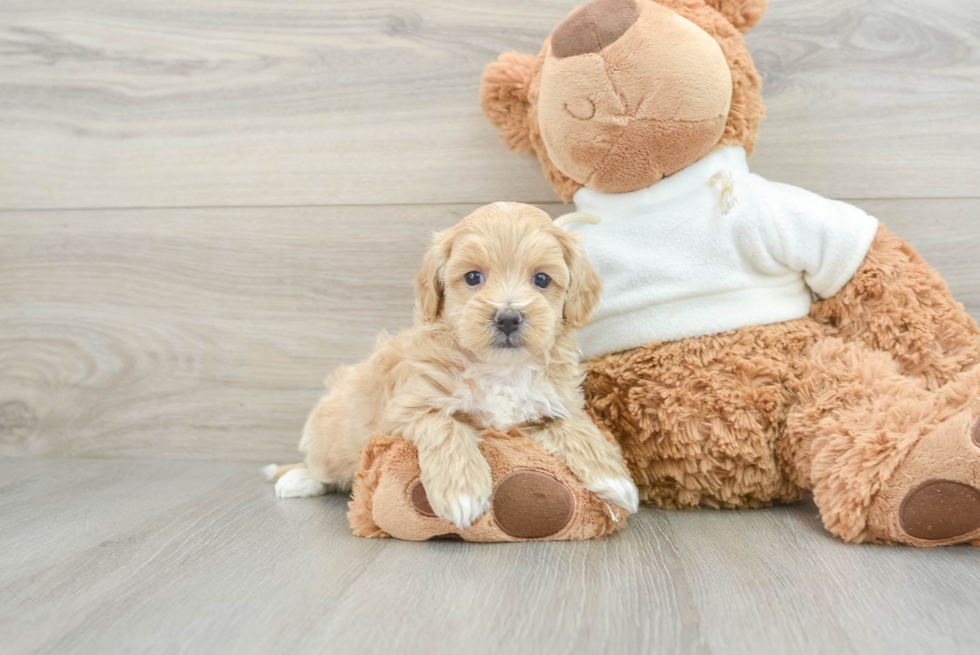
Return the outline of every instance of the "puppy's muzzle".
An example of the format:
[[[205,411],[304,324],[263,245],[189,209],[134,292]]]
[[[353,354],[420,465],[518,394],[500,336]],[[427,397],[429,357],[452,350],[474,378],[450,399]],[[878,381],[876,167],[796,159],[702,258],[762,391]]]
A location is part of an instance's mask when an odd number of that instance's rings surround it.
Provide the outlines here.
[[[521,312],[511,309],[505,309],[497,312],[494,317],[494,325],[498,331],[507,337],[509,337],[520,329],[524,321],[524,316]]]

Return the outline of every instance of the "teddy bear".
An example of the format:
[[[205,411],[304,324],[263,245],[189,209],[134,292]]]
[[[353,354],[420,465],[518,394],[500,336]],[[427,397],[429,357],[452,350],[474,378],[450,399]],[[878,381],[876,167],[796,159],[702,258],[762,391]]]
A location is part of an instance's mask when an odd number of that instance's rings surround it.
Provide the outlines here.
[[[666,509],[755,508],[795,501],[811,492],[827,531],[847,542],[926,546],[980,542],[980,329],[941,278],[910,246],[861,209],[750,173],[748,163],[764,113],[760,79],[742,37],[766,11],[767,0],[593,0],[559,23],[537,55],[506,53],[485,68],[481,88],[482,109],[510,151],[535,155],[558,196],[577,205],[564,229],[580,232],[587,254],[604,279],[605,293],[580,339],[588,370],[584,389],[589,416],[619,443],[644,505]]]

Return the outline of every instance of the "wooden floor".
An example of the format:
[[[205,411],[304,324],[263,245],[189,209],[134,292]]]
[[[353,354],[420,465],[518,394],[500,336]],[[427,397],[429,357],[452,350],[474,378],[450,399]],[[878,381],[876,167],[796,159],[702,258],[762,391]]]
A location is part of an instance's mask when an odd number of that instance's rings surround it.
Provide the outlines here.
[[[602,542],[478,545],[449,542],[414,543],[354,538],[346,527],[346,500],[337,496],[277,502],[254,465],[205,462],[74,461],[0,458],[0,644],[5,655],[33,653],[235,653],[382,653],[536,653],[740,653],[771,654],[980,653],[980,568],[975,548],[959,547],[928,551],[843,545],[826,535],[811,503],[746,513],[640,511],[627,529]]]
[[[964,548],[925,551],[845,546],[826,535],[811,504],[746,513],[639,513],[624,532],[600,543],[493,546],[358,540],[349,535],[342,498],[279,502],[257,474],[257,463],[292,460],[303,421],[331,368],[363,358],[378,332],[408,326],[412,313],[411,281],[431,231],[450,226],[478,205],[503,200],[537,203],[554,215],[565,212],[533,159],[507,153],[478,107],[482,67],[506,49],[532,53],[578,0],[5,0],[0,3],[0,653],[520,653],[980,653],[980,550]],[[932,262],[974,317],[980,308],[980,2],[959,0],[771,0],[769,11],[746,40],[763,78],[767,114],[750,167],[758,174],[856,204],[880,218]]]

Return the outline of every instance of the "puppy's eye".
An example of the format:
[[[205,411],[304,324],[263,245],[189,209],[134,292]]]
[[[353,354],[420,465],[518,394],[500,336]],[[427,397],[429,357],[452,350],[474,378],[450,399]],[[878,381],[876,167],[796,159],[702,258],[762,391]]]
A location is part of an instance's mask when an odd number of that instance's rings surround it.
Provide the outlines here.
[[[537,273],[532,279],[534,284],[538,287],[542,289],[546,289],[550,284],[552,280],[549,276],[543,273]]]
[[[472,271],[467,273],[464,277],[465,282],[469,286],[476,286],[482,283],[484,279],[482,273],[476,271]]]

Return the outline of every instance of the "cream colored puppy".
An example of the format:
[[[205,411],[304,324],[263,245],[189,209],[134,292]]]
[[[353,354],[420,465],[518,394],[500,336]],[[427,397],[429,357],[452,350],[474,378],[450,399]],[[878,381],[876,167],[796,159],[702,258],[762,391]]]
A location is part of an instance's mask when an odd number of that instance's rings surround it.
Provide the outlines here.
[[[418,449],[421,480],[434,513],[464,529],[485,511],[492,491],[491,471],[478,447],[482,428],[492,427],[505,431],[516,424],[572,470],[584,486],[608,501],[635,512],[639,503],[636,489],[621,463],[617,448],[606,439],[584,413],[578,346],[572,330],[584,326],[601,293],[601,281],[579,245],[578,236],[561,231],[540,209],[516,203],[498,203],[480,208],[451,229],[437,234],[416,278],[416,325],[392,338],[382,333],[372,358],[355,366],[341,367],[327,383],[330,391],[309,415],[300,444],[306,463],[266,469],[279,497],[305,497],[352,488],[359,454],[372,434],[397,435],[412,441]]]

